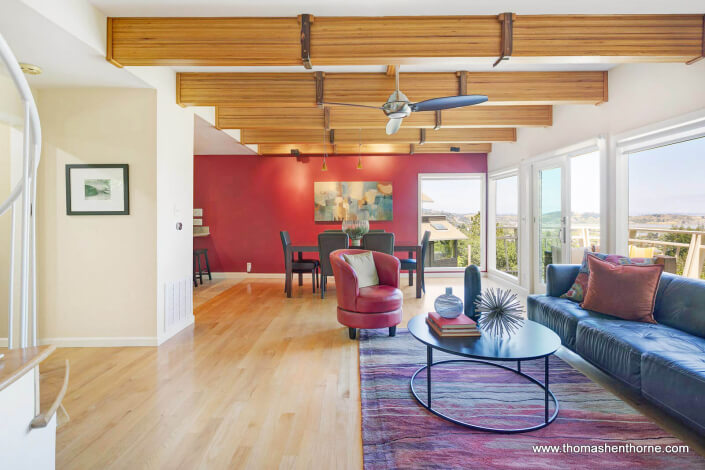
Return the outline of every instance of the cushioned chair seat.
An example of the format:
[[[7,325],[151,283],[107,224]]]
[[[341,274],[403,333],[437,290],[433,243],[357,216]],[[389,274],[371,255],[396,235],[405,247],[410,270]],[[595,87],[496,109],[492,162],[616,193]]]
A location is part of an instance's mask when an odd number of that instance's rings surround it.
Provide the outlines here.
[[[356,310],[359,312],[385,312],[399,309],[402,305],[403,299],[403,295],[400,289],[390,286],[382,285],[374,286],[360,288],[358,297],[356,299]]]
[[[572,301],[555,297],[543,296],[530,296],[528,299],[528,319],[536,321],[548,327],[558,334],[561,339],[562,345],[575,351],[576,333],[577,325],[580,320],[590,318],[592,313],[581,308],[578,304]]]
[[[652,352],[669,352],[698,354],[702,355],[705,350],[705,339],[698,338],[679,330],[663,325],[622,320],[604,315],[592,313],[593,318],[583,320],[578,324],[576,336],[576,352],[589,361],[635,388],[641,387],[641,354]]]
[[[404,266],[415,267],[417,264],[417,260],[415,259],[400,259],[401,266],[402,268],[400,269],[404,270]]]
[[[697,354],[690,352],[652,352],[644,354],[641,359],[642,389],[642,394],[648,398],[660,404],[670,412],[686,421],[705,435],[705,378],[705,349]]]

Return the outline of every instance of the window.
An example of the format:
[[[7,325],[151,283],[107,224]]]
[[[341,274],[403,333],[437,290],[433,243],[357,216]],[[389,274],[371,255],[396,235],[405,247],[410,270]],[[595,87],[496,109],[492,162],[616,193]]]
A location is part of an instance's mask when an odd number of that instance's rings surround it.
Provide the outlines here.
[[[491,209],[493,216],[493,250],[494,258],[493,269],[512,277],[518,280],[519,272],[519,200],[518,196],[519,184],[517,171],[513,171],[492,178],[490,188],[492,205]]]
[[[484,270],[484,216],[485,174],[419,174],[419,210],[420,238],[426,230],[432,232],[424,266],[432,270],[461,270],[471,264],[477,265]]]
[[[582,262],[583,253],[586,249],[592,252],[600,251],[600,227],[601,223],[600,212],[600,155],[598,151],[587,153],[570,158],[570,191],[571,263],[577,264]]]
[[[705,136],[627,152],[628,172],[628,255],[636,257],[657,257],[667,271],[688,277],[705,279],[703,264],[705,260],[705,186],[702,181],[705,177]]]

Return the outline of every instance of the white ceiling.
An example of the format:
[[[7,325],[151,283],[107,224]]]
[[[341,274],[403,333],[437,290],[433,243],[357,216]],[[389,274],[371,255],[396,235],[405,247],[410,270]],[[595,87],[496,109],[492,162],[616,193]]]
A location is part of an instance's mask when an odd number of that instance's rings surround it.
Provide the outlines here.
[[[703,0],[601,0],[579,1],[553,0],[504,0],[447,0],[439,1],[415,0],[255,0],[89,0],[97,7],[109,16],[259,16],[289,17],[304,13],[322,16],[379,16],[448,15],[493,15],[508,11],[521,14],[616,14],[637,13],[641,14],[664,13],[704,13]]]
[[[0,31],[13,51],[19,62],[26,62],[42,67],[42,74],[37,76],[27,76],[30,85],[37,88],[52,87],[71,87],[90,86],[113,87],[146,87],[144,83],[126,70],[119,69],[107,62],[104,56],[20,1],[14,0],[1,0]]]

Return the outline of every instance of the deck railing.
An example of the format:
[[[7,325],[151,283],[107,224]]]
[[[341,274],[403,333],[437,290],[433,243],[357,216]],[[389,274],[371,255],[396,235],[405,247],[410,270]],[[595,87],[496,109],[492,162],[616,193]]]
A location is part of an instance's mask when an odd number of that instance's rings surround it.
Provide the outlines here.
[[[681,259],[681,254],[683,249],[687,249],[687,254],[682,267],[682,272],[677,273],[686,277],[698,279],[702,277],[705,259],[703,242],[705,238],[705,231],[699,230],[677,229],[630,225],[629,230],[629,236],[628,240],[630,245],[643,246],[652,246],[658,248],[663,247],[664,254],[670,248],[677,262]],[[653,234],[662,235],[667,234],[680,235],[681,237],[690,240],[687,242],[671,241],[658,238],[639,238],[639,234]]]

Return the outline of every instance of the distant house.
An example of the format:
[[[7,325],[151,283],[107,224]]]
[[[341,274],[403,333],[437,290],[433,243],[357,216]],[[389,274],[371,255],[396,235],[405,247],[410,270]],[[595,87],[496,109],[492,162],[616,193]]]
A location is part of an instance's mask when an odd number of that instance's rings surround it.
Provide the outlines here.
[[[458,267],[458,241],[467,239],[469,238],[450,222],[445,215],[441,214],[422,215],[422,233],[429,230],[431,233],[429,247],[425,262],[427,267]]]

